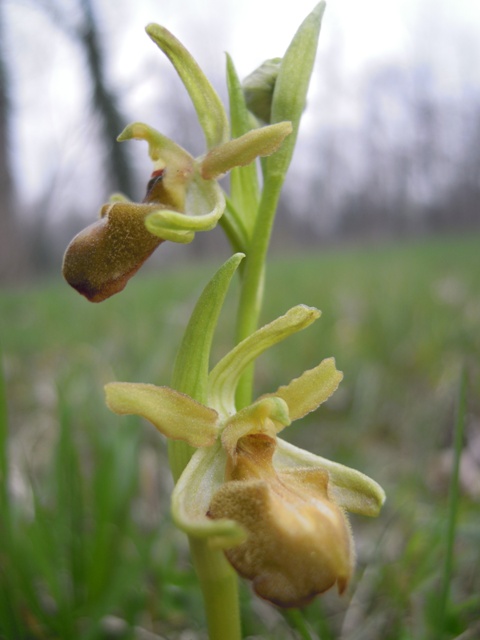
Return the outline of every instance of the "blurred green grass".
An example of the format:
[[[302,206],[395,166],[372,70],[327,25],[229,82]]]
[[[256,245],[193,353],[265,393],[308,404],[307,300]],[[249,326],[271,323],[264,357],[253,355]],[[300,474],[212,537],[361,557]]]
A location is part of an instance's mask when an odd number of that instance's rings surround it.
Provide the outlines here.
[[[351,519],[358,546],[357,572],[348,596],[341,599],[329,593],[302,612],[310,631],[322,638],[369,639],[452,638],[474,627],[480,608],[480,453],[479,391],[480,374],[480,236],[423,240],[401,245],[336,249],[273,260],[269,266],[263,321],[270,321],[298,302],[321,308],[323,317],[313,326],[265,354],[257,363],[257,394],[275,389],[332,354],[345,376],[340,389],[325,406],[282,434],[293,442],[370,474],[385,487],[389,499],[379,520]],[[62,282],[39,285],[29,290],[2,293],[0,300],[0,333],[8,417],[0,430],[0,638],[141,638],[141,627],[166,638],[177,638],[185,628],[201,639],[205,623],[183,536],[171,527],[168,514],[169,473],[164,444],[153,428],[136,419],[112,417],[103,405],[102,384],[115,379],[169,384],[174,355],[193,305],[215,267],[204,265],[138,276],[123,293],[100,305],[89,304]],[[442,575],[455,418],[462,370],[466,372],[468,399],[453,573],[447,615],[440,617]],[[294,638],[282,615],[270,607],[252,603],[246,586],[241,593],[246,636]],[[236,290],[229,293],[214,346],[214,361],[233,345]]]

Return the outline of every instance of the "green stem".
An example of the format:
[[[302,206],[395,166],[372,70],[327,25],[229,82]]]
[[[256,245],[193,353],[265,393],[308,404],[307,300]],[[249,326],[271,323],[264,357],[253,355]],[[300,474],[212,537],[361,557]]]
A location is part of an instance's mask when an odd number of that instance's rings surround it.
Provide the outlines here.
[[[291,627],[296,628],[302,640],[312,640],[312,636],[304,619],[303,615],[301,611],[296,609],[285,610],[284,615]]]
[[[242,280],[237,323],[237,343],[253,333],[257,328],[263,300],[266,256],[268,251],[274,221],[281,190],[284,180],[284,174],[267,174],[264,185],[255,224],[247,254]],[[239,410],[251,402],[252,396],[254,369],[253,363],[244,374],[239,383],[237,393],[237,406]]]
[[[190,547],[195,569],[199,578],[204,600],[209,636],[209,640],[241,640],[241,627],[238,592],[238,577],[226,559],[222,551],[211,549],[206,541],[196,538],[190,538]]]
[[[209,635],[209,640],[241,640],[241,622],[238,593],[238,577],[226,559],[222,551],[211,549],[205,540],[189,536],[190,549],[196,574],[200,584],[204,601]],[[176,482],[187,464],[194,450],[187,444],[181,441],[169,440],[168,447],[169,460],[174,480]]]

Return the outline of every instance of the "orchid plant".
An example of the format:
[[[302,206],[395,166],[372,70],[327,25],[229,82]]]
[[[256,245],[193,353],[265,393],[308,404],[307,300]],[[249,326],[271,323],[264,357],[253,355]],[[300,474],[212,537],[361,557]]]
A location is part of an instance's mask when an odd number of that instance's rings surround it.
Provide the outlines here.
[[[300,607],[336,584],[340,594],[347,588],[354,566],[354,542],[345,511],[377,516],[385,496],[380,486],[364,474],[291,445],[277,436],[285,428],[320,406],[335,391],[343,377],[331,357],[276,390],[253,401],[253,361],[266,350],[316,321],[321,312],[301,304],[258,329],[268,246],[282,185],[292,156],[315,57],[324,3],[320,3],[301,25],[283,58],[266,62],[241,85],[230,57],[227,61],[230,123],[219,97],[191,55],[173,35],[159,25],[149,25],[146,32],[173,63],[191,97],[205,135],[207,151],[196,159],[174,142],[142,122],[128,125],[118,140],[146,140],[153,168],[142,203],[134,203],[117,194],[101,209],[100,218],[75,237],[66,250],[63,269],[66,280],[86,298],[97,303],[119,292],[155,249],[164,241],[190,243],[197,232],[209,230],[221,223],[235,252],[206,286],[192,314],[177,355],[170,386],[156,386],[146,383],[110,382],[106,387],[106,403],[116,414],[137,414],[149,420],[168,440],[169,458],[175,485],[172,497],[172,517],[177,526],[188,534],[193,561],[203,590],[210,640],[241,639],[236,573],[250,580],[257,595],[281,607]],[[236,346],[210,369],[210,352],[217,321],[230,284],[236,273],[240,280]],[[230,193],[226,195],[217,180],[230,171]],[[255,160],[263,156],[261,185]]]

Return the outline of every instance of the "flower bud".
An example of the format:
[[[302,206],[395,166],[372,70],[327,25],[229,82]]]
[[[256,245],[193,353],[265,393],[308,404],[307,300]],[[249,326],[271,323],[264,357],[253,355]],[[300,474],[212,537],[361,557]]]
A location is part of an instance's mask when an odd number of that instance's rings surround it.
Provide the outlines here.
[[[246,103],[249,110],[252,113],[260,120],[268,124],[271,122],[271,108],[273,93],[281,62],[281,58],[275,58],[266,61],[246,78],[243,83],[243,87]]]

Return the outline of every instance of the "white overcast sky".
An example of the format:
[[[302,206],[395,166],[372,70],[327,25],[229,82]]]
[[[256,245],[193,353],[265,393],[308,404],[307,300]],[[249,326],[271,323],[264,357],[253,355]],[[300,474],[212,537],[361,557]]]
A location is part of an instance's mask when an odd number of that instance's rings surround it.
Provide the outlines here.
[[[198,55],[217,56],[226,49],[234,57],[240,74],[246,74],[263,59],[282,54],[299,24],[316,4],[311,0],[181,0],[146,0],[134,4],[138,9],[134,20],[140,29],[147,21],[161,22],[182,38],[193,42]],[[348,68],[353,72],[370,61],[391,56],[409,56],[418,45],[419,31],[423,33],[425,50],[436,48],[433,39],[440,38],[448,45],[449,36],[462,32],[474,39],[480,35],[480,2],[475,0],[328,0],[319,52],[337,40]]]
[[[143,32],[147,22],[158,22],[170,29],[187,47],[216,80],[224,77],[225,51],[231,54],[241,78],[245,76],[265,59],[283,54],[298,26],[315,5],[313,0],[152,0],[95,0],[111,52],[110,68],[115,87],[131,87],[128,101],[129,117],[144,120],[149,112],[149,100],[153,101],[151,89],[167,67],[167,62]],[[354,87],[369,69],[379,63],[391,61],[404,65],[431,63],[437,68],[439,88],[447,92],[464,91],[470,87],[480,87],[480,0],[328,0],[324,19],[309,105],[321,96],[328,103],[329,86],[323,79],[337,73]],[[78,131],[78,123],[82,118],[82,63],[74,45],[26,0],[8,0],[5,4],[7,33],[11,70],[15,80],[13,102],[15,110],[13,139],[17,172],[21,172],[24,185],[34,202],[51,178],[49,158],[56,157],[56,172],[59,152],[66,166],[74,166],[81,146],[88,143],[88,137]],[[304,127],[308,127],[312,113],[307,112]],[[157,121],[148,122],[161,129],[160,114]],[[328,109],[323,108],[323,118],[328,117]]]

